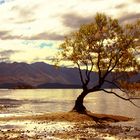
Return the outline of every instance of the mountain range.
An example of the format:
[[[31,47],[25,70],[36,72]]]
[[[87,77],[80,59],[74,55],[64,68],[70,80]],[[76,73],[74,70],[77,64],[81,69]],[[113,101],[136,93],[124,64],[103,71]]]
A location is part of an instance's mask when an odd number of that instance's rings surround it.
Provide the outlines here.
[[[76,68],[65,68],[63,67],[57,68],[52,65],[47,64],[42,62],[38,62],[30,64],[24,63],[16,63],[18,62],[10,63],[6,63],[2,62],[1,64],[0,62],[0,88],[13,88],[20,87],[24,86],[28,88],[35,87],[43,88],[44,87],[66,87],[66,85],[69,87],[80,87],[81,83],[79,78],[78,71]]]
[[[79,75],[78,70],[77,68],[68,68],[64,67],[56,68],[55,66],[47,64],[43,62],[38,62],[30,64],[24,63],[18,63],[16,62],[12,63],[8,63],[2,62],[0,64],[0,88],[81,88],[81,83]],[[95,84],[98,79],[97,73],[93,72],[92,71],[92,76]],[[140,74],[139,74],[131,79],[134,82],[139,82],[140,76]]]

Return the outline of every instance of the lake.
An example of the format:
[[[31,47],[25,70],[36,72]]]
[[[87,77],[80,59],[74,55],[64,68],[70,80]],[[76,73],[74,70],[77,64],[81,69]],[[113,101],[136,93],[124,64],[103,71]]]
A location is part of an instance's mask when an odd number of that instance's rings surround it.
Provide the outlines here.
[[[16,89],[17,90],[0,90],[0,106],[7,109],[5,109],[1,110],[0,115],[0,117],[7,116],[36,114],[54,112],[64,112],[69,111],[73,108],[74,102],[76,98],[81,92],[83,90],[77,89],[32,89],[28,90],[28,89],[24,90],[20,90]],[[89,110],[96,113],[102,113],[109,114],[122,115],[135,118],[137,120],[132,122],[132,125],[136,125],[140,126],[140,108],[135,107],[135,106],[128,102],[120,99],[113,95],[108,94],[103,92],[96,92],[94,93],[90,93],[85,99],[85,103],[84,103],[88,110]],[[116,92],[120,92],[117,90],[116,88]],[[140,103],[138,100],[137,103]]]

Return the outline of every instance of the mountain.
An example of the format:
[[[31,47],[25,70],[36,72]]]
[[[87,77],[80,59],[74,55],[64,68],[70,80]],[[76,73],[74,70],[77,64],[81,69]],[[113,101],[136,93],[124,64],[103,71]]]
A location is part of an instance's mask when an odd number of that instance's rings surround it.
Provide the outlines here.
[[[74,84],[76,85],[72,84],[67,84],[53,83],[46,83],[44,84],[38,85],[37,88],[58,88],[56,89],[60,88],[64,88],[62,89],[67,88],[81,88],[81,85],[78,85]]]
[[[41,62],[37,62],[32,64],[20,63],[15,62],[13,63],[0,63],[0,88],[10,88],[23,86],[24,87],[38,87],[43,88],[44,86],[56,86],[56,85],[57,82],[57,88],[59,83],[61,88],[62,87],[66,85],[69,87],[72,85],[75,87],[81,85],[79,77],[78,70],[75,68],[64,68],[66,67],[59,68],[55,68],[54,66]],[[55,84],[51,85],[50,84],[50,83],[55,83]],[[46,85],[47,84],[49,84],[50,85]]]
[[[24,63],[16,63],[18,62],[10,63],[6,63],[2,62],[1,64],[0,62],[0,88],[79,88],[81,87],[81,83],[79,75],[78,70],[77,68],[68,68],[64,67],[56,68],[52,65],[47,64],[42,62],[38,62],[30,64]],[[92,73],[93,80],[92,82],[96,83],[98,79],[97,73],[93,72]],[[137,76],[132,77],[131,81],[134,82],[138,82],[138,81],[140,78],[140,74],[135,75]],[[105,87],[110,87],[107,85],[105,85]]]

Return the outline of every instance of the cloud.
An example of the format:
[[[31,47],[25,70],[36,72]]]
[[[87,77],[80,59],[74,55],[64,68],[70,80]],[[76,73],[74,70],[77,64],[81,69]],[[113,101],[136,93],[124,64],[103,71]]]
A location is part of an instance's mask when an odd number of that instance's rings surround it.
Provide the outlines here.
[[[73,28],[78,28],[81,24],[85,24],[90,22],[93,21],[93,15],[91,16],[82,16],[74,13],[71,13],[67,14],[63,15],[62,19],[63,17],[63,22],[64,26],[65,26]]]
[[[48,63],[52,64],[53,61],[55,63],[56,58],[51,56],[46,56],[48,57],[41,57],[43,58],[37,57],[35,57],[32,62],[32,63],[37,62],[44,62],[44,61]]]
[[[43,32],[45,33],[41,33],[34,36],[29,37],[28,39],[31,40],[63,40],[64,39],[64,35],[62,35],[54,33],[49,33]]]
[[[3,40],[15,39],[30,40],[63,40],[64,39],[64,35],[62,35],[54,33],[47,33],[45,32],[41,33],[31,36],[19,35],[15,35],[11,33],[13,32],[7,31],[0,31],[0,38]]]
[[[30,23],[35,21],[35,18],[32,17],[32,18],[29,17],[25,19],[24,18],[16,19],[12,19],[14,18],[8,19],[11,21],[18,24]]]
[[[3,30],[1,30],[0,33],[0,37],[1,39],[9,33],[9,31]]]
[[[33,10],[37,8],[37,6],[35,5],[29,8],[28,9],[25,4],[25,6],[20,6],[19,8],[19,5],[17,5],[12,7],[11,7],[10,11],[14,13],[18,18],[12,18],[14,17],[9,18],[9,21],[12,22],[20,24],[33,22],[37,19],[33,16],[35,15],[35,10]]]
[[[124,8],[128,6],[128,4],[124,3],[122,3],[114,7],[117,9],[121,9]]]
[[[5,3],[5,0],[0,0],[0,4],[1,4]]]
[[[107,2],[104,0],[60,0],[62,1],[54,0],[50,1],[51,0],[5,0],[4,4],[0,4],[0,11],[1,15],[0,22],[1,23],[0,28],[0,50],[14,50],[16,51],[21,50],[21,53],[14,53],[11,55],[9,55],[11,60],[20,62],[22,61],[31,63],[36,57],[36,60],[43,60],[47,63],[46,56],[49,61],[58,49],[57,47],[62,41],[66,35],[80,27],[81,24],[85,24],[93,21],[96,12],[101,12],[106,14],[112,17],[120,19],[122,23],[129,22],[134,20],[139,17],[139,13],[140,5],[139,0],[108,0]],[[2,3],[4,0],[0,0]]]
[[[20,36],[16,35],[12,35],[12,33],[9,29],[9,31],[5,30],[1,30],[0,33],[0,38],[1,40],[5,40],[9,39],[7,40],[12,39],[23,39],[23,36],[21,34]]]
[[[6,61],[7,62],[8,61],[9,63],[10,59],[11,55],[12,55],[19,52],[20,51],[8,50],[3,50],[5,51],[0,51],[0,61],[5,62]]]
[[[56,59],[56,58],[51,56],[47,56],[46,58],[45,56],[45,60],[50,61],[55,61]]]
[[[140,0],[133,0],[133,2],[135,2],[140,3]]]
[[[70,0],[72,1],[66,0],[62,0],[58,2],[57,0],[50,1],[46,0],[35,1],[33,0],[15,0],[13,1],[9,0],[11,1],[3,5],[1,5],[0,11],[1,15],[0,22],[1,24],[0,29],[4,34],[4,30],[9,32],[5,32],[5,34],[1,35],[0,34],[1,39],[5,40],[8,39],[25,39],[38,40],[42,39],[59,40],[63,40],[65,35],[69,34],[69,33],[75,29],[76,29],[82,24],[88,23],[92,21],[94,16],[97,12],[103,12],[116,18],[120,18],[120,16],[124,16],[121,14],[124,13],[127,15],[128,10],[130,14],[138,11],[140,7],[137,3],[137,9],[136,6],[135,5],[136,3],[131,0],[125,1],[119,0],[116,2],[112,0],[108,0],[108,2],[101,0],[96,1],[90,0],[84,0],[86,1],[78,0]]]
[[[0,51],[0,56],[9,56],[13,54],[18,52],[19,51],[9,50],[3,50],[5,51]]]
[[[122,23],[127,23],[132,22],[140,18],[140,13],[133,13],[129,14],[125,14],[125,16],[123,16],[118,20]]]
[[[39,57],[35,57],[33,60],[33,62],[39,62],[40,60],[40,58]]]
[[[9,56],[9,60],[13,62],[25,62],[30,63],[35,62],[35,58],[37,62],[38,61],[43,61],[48,63],[52,63],[51,62],[50,60],[46,60],[46,57],[50,57],[55,56],[57,52],[57,48],[61,42],[61,41],[42,40],[0,40],[0,51],[12,50],[10,55]],[[43,44],[52,45],[51,47],[46,47],[48,46],[41,48],[40,45]],[[2,52],[4,58],[4,51],[3,53]]]

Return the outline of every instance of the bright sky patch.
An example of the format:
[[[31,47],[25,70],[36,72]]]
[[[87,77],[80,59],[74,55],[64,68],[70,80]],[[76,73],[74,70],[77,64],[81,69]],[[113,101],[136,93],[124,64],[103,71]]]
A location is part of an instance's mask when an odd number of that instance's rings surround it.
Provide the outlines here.
[[[9,59],[11,61],[22,61],[30,63],[34,61],[43,61],[47,62],[46,57],[52,58],[55,54],[59,45],[66,35],[72,31],[78,29],[81,24],[87,23],[91,22],[94,18],[96,12],[103,12],[108,15],[119,19],[121,23],[127,23],[135,21],[136,19],[140,18],[140,2],[137,0],[107,0],[109,1],[101,0],[60,0],[62,1],[54,0],[11,0],[0,0],[0,11],[1,15],[0,20],[0,51],[6,51],[10,50],[10,54]]]

